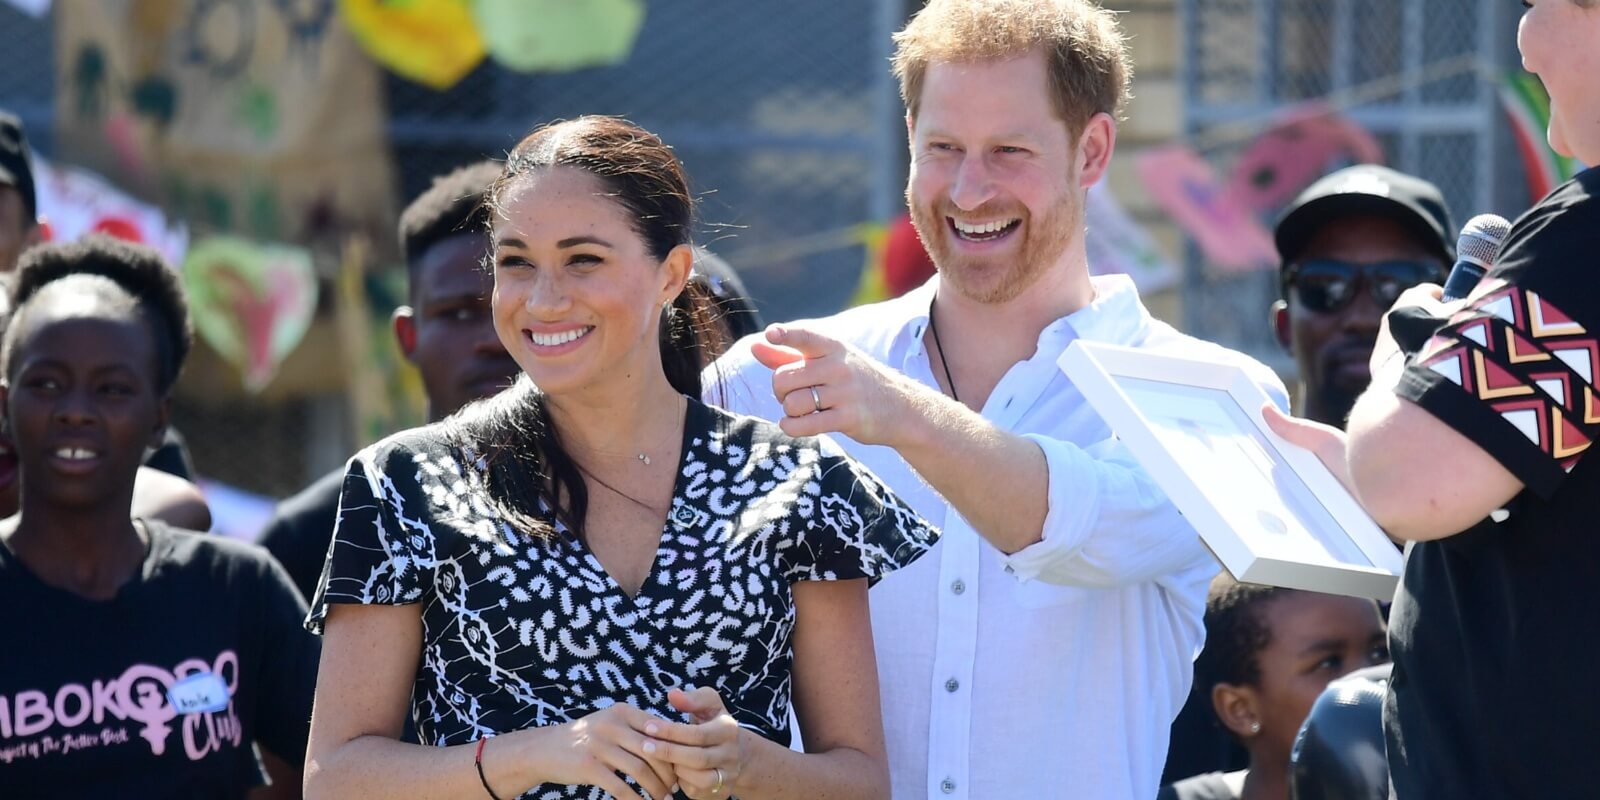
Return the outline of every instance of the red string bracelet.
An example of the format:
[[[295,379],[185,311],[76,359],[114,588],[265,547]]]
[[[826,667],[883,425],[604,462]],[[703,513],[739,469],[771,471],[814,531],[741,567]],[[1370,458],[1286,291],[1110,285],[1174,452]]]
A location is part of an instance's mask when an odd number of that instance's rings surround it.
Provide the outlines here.
[[[475,755],[475,766],[483,788],[492,800],[502,800],[493,790],[488,783],[485,775],[482,761],[482,757],[485,745],[490,737],[483,737],[478,740]]]

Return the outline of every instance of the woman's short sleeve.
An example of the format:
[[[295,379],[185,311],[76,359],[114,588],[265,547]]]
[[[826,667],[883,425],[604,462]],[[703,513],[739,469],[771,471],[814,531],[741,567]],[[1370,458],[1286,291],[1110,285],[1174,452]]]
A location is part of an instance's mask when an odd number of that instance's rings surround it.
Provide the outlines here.
[[[865,466],[843,454],[836,446],[826,443],[818,460],[816,477],[797,506],[796,526],[802,531],[787,559],[787,576],[791,581],[816,580],[877,579],[918,559],[933,546],[940,532],[919,516]]]
[[[330,603],[399,605],[420,602],[431,583],[435,565],[435,544],[424,499],[416,488],[417,463],[406,448],[374,446],[350,460],[341,491],[335,531],[305,626],[319,634]]]

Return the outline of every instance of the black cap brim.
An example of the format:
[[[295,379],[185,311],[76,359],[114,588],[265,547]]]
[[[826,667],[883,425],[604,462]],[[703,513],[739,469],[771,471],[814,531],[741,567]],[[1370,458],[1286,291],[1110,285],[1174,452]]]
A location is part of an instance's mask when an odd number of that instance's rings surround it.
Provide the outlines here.
[[[1311,200],[1294,209],[1279,222],[1275,232],[1275,242],[1284,266],[1294,262],[1318,231],[1334,220],[1356,216],[1372,216],[1391,220],[1405,227],[1418,242],[1438,256],[1448,266],[1455,261],[1454,248],[1450,241],[1452,233],[1442,229],[1417,210],[1398,200],[1380,195],[1360,193],[1331,194]]]

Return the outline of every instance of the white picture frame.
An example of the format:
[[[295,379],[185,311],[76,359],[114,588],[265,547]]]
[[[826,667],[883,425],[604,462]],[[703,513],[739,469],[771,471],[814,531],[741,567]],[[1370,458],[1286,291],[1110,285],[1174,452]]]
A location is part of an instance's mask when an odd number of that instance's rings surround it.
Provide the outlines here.
[[[1057,364],[1182,513],[1228,572],[1240,581],[1383,600],[1392,599],[1404,564],[1400,551],[1313,453],[1286,441],[1267,428],[1261,410],[1271,399],[1239,365],[1171,356],[1080,340],[1069,345]]]

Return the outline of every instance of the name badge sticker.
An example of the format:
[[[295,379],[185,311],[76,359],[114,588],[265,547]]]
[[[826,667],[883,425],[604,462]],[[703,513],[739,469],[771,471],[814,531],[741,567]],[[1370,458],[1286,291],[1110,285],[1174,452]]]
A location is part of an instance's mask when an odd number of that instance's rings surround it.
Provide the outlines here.
[[[209,672],[203,672],[190,675],[174,683],[168,691],[168,699],[174,709],[183,714],[223,711],[227,708],[230,698],[226,682],[216,674]]]

